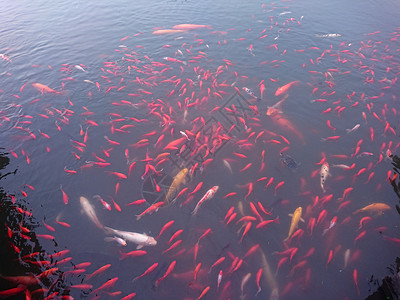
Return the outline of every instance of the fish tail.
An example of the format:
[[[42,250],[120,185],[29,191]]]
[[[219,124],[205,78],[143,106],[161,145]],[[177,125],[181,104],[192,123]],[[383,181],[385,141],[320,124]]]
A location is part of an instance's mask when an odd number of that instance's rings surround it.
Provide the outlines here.
[[[197,214],[198,210],[198,206],[196,206],[192,212],[191,215],[193,215],[193,216]]]
[[[121,251],[119,251],[121,255],[120,260],[120,261],[127,257],[128,255],[124,253]]]

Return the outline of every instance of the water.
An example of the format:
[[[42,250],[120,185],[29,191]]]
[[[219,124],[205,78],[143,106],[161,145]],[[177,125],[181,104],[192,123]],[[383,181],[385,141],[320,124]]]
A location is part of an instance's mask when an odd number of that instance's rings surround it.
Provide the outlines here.
[[[15,2],[7,1],[0,13],[1,30],[0,53],[5,55],[0,62],[1,92],[0,128],[4,165],[2,172],[2,220],[10,229],[5,228],[1,272],[4,276],[39,275],[40,285],[37,280],[27,288],[35,299],[65,295],[78,299],[134,297],[138,299],[195,299],[205,291],[204,299],[277,299],[306,299],[323,296],[327,299],[363,299],[373,292],[394,263],[398,247],[398,221],[395,170],[388,155],[398,153],[398,34],[399,4],[394,1],[277,2],[213,1],[115,2]],[[121,252],[135,251],[136,245],[129,241],[126,247],[103,240],[107,235],[83,212],[79,199],[86,196],[102,225],[156,237],[167,222],[174,221],[157,240],[157,245],[144,247],[146,255],[121,259]],[[176,174],[186,167],[189,174],[175,193],[188,188],[177,200],[138,220],[136,216],[155,203],[163,201]],[[185,23],[209,25],[203,28],[156,36],[153,31]],[[290,240],[286,242],[294,210],[302,206],[302,219]],[[212,186],[219,186],[217,193],[203,204],[196,215],[191,214],[198,201]],[[391,207],[383,212],[354,212],[372,203],[382,203]],[[285,167],[280,160],[282,150],[300,164],[295,171]],[[319,172],[324,161],[329,163],[331,175],[326,178],[325,193],[321,187]],[[17,287],[16,277],[1,279],[2,291]],[[61,93],[42,93],[32,83],[41,83]],[[282,95],[275,95],[278,87],[298,80]],[[144,273],[153,263],[159,263],[153,271],[132,283],[132,279]],[[90,279],[85,276],[108,264],[109,268]],[[170,274],[156,286],[174,260],[176,265]],[[267,109],[283,99],[277,113]],[[96,194],[112,206],[110,211],[104,208]],[[276,221],[257,229],[261,219]],[[175,148],[165,148],[170,142],[182,138]],[[117,281],[109,287],[101,286],[116,276]],[[181,228],[183,233],[169,243],[170,238]],[[208,272],[213,263],[223,257],[224,261]],[[127,205],[141,199],[147,200],[140,205]],[[245,92],[243,86],[253,91],[255,98]],[[261,271],[259,294],[256,276]],[[27,292],[22,287],[15,299]],[[189,196],[200,182],[200,190]],[[222,277],[218,288],[218,275],[221,269]],[[69,200],[64,204],[62,190]],[[347,134],[358,123],[361,127]],[[196,280],[194,271],[200,262]],[[334,38],[320,35],[339,34]],[[261,96],[260,84],[266,88]],[[336,218],[335,226],[326,231]],[[59,256],[48,256],[64,250]],[[334,165],[353,166],[349,169]],[[50,274],[40,275],[46,269]]]

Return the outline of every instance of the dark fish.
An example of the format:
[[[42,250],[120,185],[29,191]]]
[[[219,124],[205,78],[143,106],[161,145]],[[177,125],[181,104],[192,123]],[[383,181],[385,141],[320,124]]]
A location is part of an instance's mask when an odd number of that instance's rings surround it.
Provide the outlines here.
[[[292,157],[288,155],[281,152],[280,154],[281,158],[280,159],[283,164],[287,167],[293,171],[297,171],[296,170],[299,165]]]

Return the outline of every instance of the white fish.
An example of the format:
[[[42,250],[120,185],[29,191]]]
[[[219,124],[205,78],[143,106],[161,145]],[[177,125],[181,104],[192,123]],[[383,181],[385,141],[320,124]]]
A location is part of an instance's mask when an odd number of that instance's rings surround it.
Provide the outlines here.
[[[187,138],[187,140],[191,141],[190,140],[190,139],[187,134],[183,131],[180,131],[181,134]]]
[[[93,84],[94,86],[95,84],[93,81],[85,79],[84,81],[83,79],[84,82]]]
[[[246,284],[249,280],[250,279],[252,274],[251,273],[247,273],[249,274],[246,274],[243,278],[241,282],[241,299],[244,299],[244,288]]]
[[[82,196],[80,198],[80,203],[83,211],[89,218],[93,222],[100,228],[103,229],[103,226],[98,219],[95,212],[93,207],[90,203],[88,199]]]
[[[134,243],[138,245],[137,248],[138,249],[142,248],[144,246],[153,246],[157,245],[157,241],[152,237],[145,234],[136,233],[134,232],[122,231],[118,230],[108,227],[104,226],[104,232],[107,234],[113,234],[118,236],[122,238],[127,241]]]
[[[230,172],[232,175],[233,173],[232,168],[230,164],[227,160],[223,159],[223,162],[225,166]]]
[[[330,175],[329,170],[329,165],[326,161],[321,167],[320,174],[320,184],[323,191],[324,193],[325,191],[325,183],[328,176]]]
[[[82,67],[79,65],[75,65],[74,67],[79,70],[84,71],[82,72],[86,72],[86,70]]]
[[[347,134],[348,134],[356,130],[360,127],[360,124],[356,124],[353,128],[349,129],[346,129]]]
[[[323,38],[330,38],[341,37],[341,34],[333,33],[329,34],[316,34],[316,37]]]
[[[342,164],[337,165],[333,165],[333,164],[330,166],[335,167],[336,167],[344,169],[349,169],[350,167],[350,166]]]

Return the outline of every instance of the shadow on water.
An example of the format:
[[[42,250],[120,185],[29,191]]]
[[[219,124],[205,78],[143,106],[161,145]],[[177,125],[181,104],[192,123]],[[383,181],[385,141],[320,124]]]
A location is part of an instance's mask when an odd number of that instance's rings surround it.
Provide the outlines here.
[[[388,267],[387,268],[390,273],[391,274],[387,276],[382,280],[382,284],[378,287],[377,291],[372,294],[365,299],[368,300],[389,300],[400,299],[400,258],[396,257],[395,263]],[[389,180],[392,186],[395,193],[399,199],[399,203],[395,205],[397,211],[400,215],[400,178],[399,180],[400,172],[400,157],[396,155],[391,156],[393,166],[394,176]],[[377,280],[371,278],[370,283]]]
[[[16,204],[16,200],[14,195],[8,194],[4,187],[0,186],[0,222],[1,226],[0,235],[0,274],[0,298],[15,299],[29,299],[29,295],[34,299],[42,299],[51,294],[58,295],[68,295],[69,291],[65,287],[62,279],[64,274],[57,267],[58,257],[48,255],[41,246],[34,231],[39,225],[29,211],[27,200],[24,205]],[[17,169],[13,172],[3,172],[10,161],[8,154],[4,149],[0,148],[0,180],[6,177],[16,173]],[[17,203],[23,203],[19,198]]]

